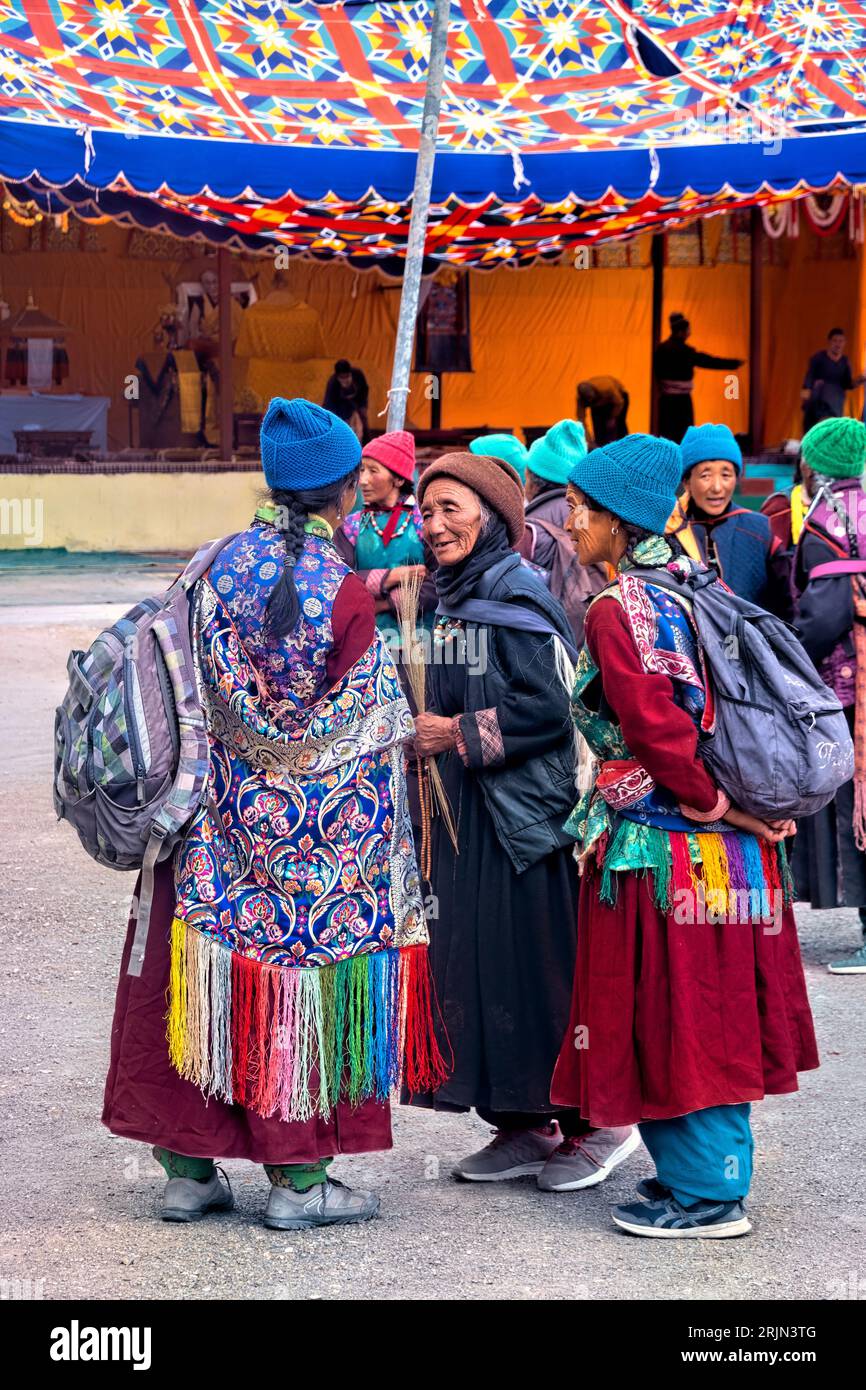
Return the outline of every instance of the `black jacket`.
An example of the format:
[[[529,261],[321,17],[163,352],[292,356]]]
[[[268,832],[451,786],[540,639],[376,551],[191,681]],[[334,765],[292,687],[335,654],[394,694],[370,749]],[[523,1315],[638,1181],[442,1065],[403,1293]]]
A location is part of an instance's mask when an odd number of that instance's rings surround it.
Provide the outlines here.
[[[499,840],[517,872],[521,872],[551,853],[574,842],[563,826],[575,803],[575,767],[568,692],[557,672],[553,638],[504,626],[467,623],[467,636],[476,628],[473,651],[485,651],[486,661],[474,672],[468,671],[465,678],[463,731],[472,775],[477,775]],[[516,557],[503,573],[500,564],[478,584],[472,598],[519,605],[540,614],[570,646],[574,639],[561,605],[547,590],[542,581]],[[487,761],[474,715],[486,710],[496,711],[503,748],[503,757],[492,766]]]

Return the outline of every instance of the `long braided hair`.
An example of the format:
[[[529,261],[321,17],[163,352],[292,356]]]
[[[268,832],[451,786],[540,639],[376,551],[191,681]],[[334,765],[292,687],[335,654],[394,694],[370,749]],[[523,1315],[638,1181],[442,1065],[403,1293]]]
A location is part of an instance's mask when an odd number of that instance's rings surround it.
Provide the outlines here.
[[[276,511],[275,526],[282,536],[285,549],[285,557],[282,572],[268,599],[267,608],[268,627],[275,637],[285,637],[294,627],[301,611],[294,576],[294,570],[301,557],[306,537],[305,526],[311,513],[319,513],[338,504],[344,492],[357,484],[360,468],[356,469],[335,482],[314,490],[272,490],[270,496]]]

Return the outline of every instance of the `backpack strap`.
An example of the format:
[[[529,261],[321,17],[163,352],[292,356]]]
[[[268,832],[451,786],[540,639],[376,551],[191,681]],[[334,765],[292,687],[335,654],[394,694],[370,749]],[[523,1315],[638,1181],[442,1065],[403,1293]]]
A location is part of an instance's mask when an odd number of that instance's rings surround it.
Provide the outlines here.
[[[169,588],[166,597],[166,603],[175,595],[178,589],[188,590],[208,569],[224,548],[240,534],[236,532],[219,539],[206,542],[198,549],[183,571]]]
[[[149,930],[154,888],[155,867],[159,857],[165,837],[165,830],[160,826],[154,825],[146,847],[142,865],[139,894],[136,910],[136,924],[127,973],[134,977],[140,977],[142,972]]]
[[[855,558],[840,558],[835,560],[823,562],[813,567],[810,571],[808,577],[810,581],[819,578],[829,578],[849,575],[866,574],[866,560]]]
[[[201,709],[193,670],[184,670],[186,663],[179,659],[175,641],[175,659],[166,661],[178,723],[179,745],[177,771],[173,785],[152,826],[143,858],[134,938],[127,973],[137,977],[142,972],[150,923],[156,867],[168,837],[176,832],[189,817],[191,792],[198,783],[207,762],[206,724]],[[180,590],[187,592],[207,570],[221,551],[239,533],[234,533],[221,539],[204,543],[167,592],[163,607],[168,607]],[[166,648],[171,646],[173,618],[167,614],[167,621],[156,620],[153,625],[154,635],[166,655]]]

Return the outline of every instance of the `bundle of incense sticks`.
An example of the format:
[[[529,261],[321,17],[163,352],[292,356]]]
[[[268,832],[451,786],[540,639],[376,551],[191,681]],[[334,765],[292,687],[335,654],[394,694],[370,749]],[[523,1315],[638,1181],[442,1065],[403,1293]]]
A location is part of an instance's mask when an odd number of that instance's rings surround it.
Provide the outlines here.
[[[420,593],[424,577],[423,568],[413,568],[410,579],[401,585],[396,601],[401,635],[402,658],[417,713],[422,715],[426,710],[426,668],[423,646],[418,636]],[[430,826],[434,809],[441,815],[454,848],[458,852],[456,827],[446,791],[434,757],[416,756],[422,817],[421,872],[429,882],[431,870],[431,845]]]

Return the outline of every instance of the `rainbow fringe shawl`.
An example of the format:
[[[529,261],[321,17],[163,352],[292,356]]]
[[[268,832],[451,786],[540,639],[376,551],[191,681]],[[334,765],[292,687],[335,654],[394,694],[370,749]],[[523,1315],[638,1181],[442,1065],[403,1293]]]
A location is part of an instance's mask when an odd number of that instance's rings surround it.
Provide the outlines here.
[[[167,1032],[171,1063],[180,1074],[210,1096],[242,1106],[264,1117],[276,1116],[285,1121],[306,1121],[319,1114],[326,1119],[339,1101],[386,1100],[401,1083],[413,1094],[436,1090],[449,1072],[433,1032],[434,993],[426,946],[412,946],[357,955],[329,966],[300,968],[269,964],[242,955],[175,918],[171,930],[171,959]]]
[[[749,902],[746,917],[763,921],[779,900],[787,907],[793,898],[793,882],[783,843],[774,846],[736,831],[718,833],[680,832],[641,826],[638,840],[635,823],[620,817],[612,834],[599,840],[595,858],[601,869],[600,898],[609,905],[616,901],[616,873],[629,871],[651,875],[656,907],[669,913],[685,893],[702,895],[708,904]]]

